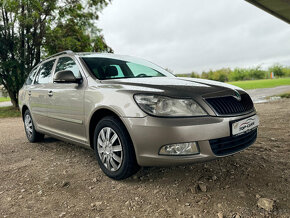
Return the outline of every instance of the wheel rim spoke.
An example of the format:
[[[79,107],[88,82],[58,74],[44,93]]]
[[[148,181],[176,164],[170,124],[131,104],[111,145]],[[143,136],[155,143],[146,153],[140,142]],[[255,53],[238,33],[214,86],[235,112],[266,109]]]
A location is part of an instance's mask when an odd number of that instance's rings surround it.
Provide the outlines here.
[[[106,140],[109,141],[110,141],[110,138],[111,128],[107,128],[106,131]]]
[[[115,145],[117,146],[112,146],[112,150],[115,152],[123,151],[122,150],[122,146],[120,145]]]
[[[112,146],[118,137],[116,133],[113,133],[115,134],[111,137],[110,142],[110,143]]]
[[[113,154],[113,159],[117,161],[119,163],[121,163],[121,158],[115,154]]]
[[[101,140],[104,142],[106,140],[104,132],[104,129],[102,129],[100,133],[101,135]]]
[[[123,159],[123,148],[119,137],[115,131],[112,128],[108,127],[104,127],[99,133],[97,140],[97,148],[98,154],[102,163],[108,170],[112,171],[116,171],[121,167]]]
[[[101,138],[98,138],[98,144],[102,146],[103,148],[104,144],[104,143]]]
[[[102,162],[104,163],[105,159],[105,155],[104,153],[101,157]]]
[[[110,168],[109,157],[107,157],[106,160],[106,165],[108,166],[105,166],[109,169],[112,169]]]
[[[117,170],[118,167],[112,158],[110,158],[110,162],[113,168],[113,170]]]

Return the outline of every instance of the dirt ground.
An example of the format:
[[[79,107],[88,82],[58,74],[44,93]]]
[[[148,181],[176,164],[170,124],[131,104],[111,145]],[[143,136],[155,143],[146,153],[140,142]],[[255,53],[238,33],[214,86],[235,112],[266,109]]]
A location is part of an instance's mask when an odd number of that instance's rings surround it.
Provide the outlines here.
[[[280,101],[255,105],[260,116],[259,136],[257,142],[249,148],[236,155],[205,163],[169,168],[144,168],[135,176],[123,181],[114,181],[106,177],[99,168],[92,150],[78,145],[73,145],[47,137],[43,143],[35,144],[28,143],[25,136],[22,122],[20,118],[0,119],[0,217],[7,217],[237,217],[290,217],[290,125],[290,100],[282,100]],[[257,201],[262,198],[270,199],[274,203],[273,210],[269,212],[257,206]]]

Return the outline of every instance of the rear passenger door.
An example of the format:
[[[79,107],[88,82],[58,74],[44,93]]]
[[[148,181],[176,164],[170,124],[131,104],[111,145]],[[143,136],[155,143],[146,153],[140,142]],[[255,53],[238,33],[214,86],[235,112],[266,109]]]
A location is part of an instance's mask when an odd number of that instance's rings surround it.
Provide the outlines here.
[[[29,103],[30,108],[34,122],[37,128],[41,128],[43,129],[47,127],[48,125],[47,112],[48,104],[49,86],[51,85],[52,81],[52,74],[55,62],[55,60],[50,60],[40,65],[39,69],[34,82],[29,88],[28,92],[30,96]]]
[[[55,68],[55,73],[59,71],[69,70],[73,72],[76,78],[80,78],[84,81],[80,84],[74,83],[53,83],[49,90],[50,92],[48,112],[49,122],[49,129],[54,132],[54,133],[72,140],[83,143],[86,143],[85,129],[84,124],[84,90],[86,82],[85,77],[82,76],[79,65],[77,63],[72,57],[65,56],[59,58]]]

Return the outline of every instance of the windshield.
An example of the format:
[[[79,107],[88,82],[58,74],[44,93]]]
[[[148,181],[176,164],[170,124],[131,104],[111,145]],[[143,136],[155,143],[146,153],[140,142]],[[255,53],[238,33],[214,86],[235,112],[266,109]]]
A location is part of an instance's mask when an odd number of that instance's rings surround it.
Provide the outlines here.
[[[101,80],[110,79],[135,78],[142,77],[173,77],[173,75],[168,72],[160,67],[157,66],[149,62],[142,60],[124,60],[108,58],[100,57],[82,57],[82,58],[90,70],[97,78]]]

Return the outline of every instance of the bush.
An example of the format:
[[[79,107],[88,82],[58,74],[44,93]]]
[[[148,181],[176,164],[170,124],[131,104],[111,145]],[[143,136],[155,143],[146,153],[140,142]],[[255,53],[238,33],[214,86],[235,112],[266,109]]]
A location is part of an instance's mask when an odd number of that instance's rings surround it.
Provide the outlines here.
[[[196,78],[200,78],[200,75],[197,73],[193,72],[190,74],[176,74],[177,77],[187,77]]]
[[[270,73],[273,72],[275,77],[283,77],[285,75],[283,71],[283,66],[279,64],[276,64],[272,66],[269,68],[269,71]]]
[[[253,80],[258,79],[265,79],[267,74],[267,72],[260,69],[262,68],[259,66],[255,68],[250,68],[249,71],[249,78]]]
[[[235,68],[229,76],[229,80],[232,81],[238,81],[250,79],[248,77],[248,73],[246,69],[239,68]]]
[[[176,74],[177,77],[190,77],[190,74]]]
[[[223,68],[215,71],[211,70],[207,72],[203,71],[201,75],[197,74],[198,73],[193,72],[190,74],[180,74],[176,76],[187,77],[200,78],[214,80],[222,82],[234,81],[253,80],[267,79],[270,78],[270,72],[274,72],[275,76],[278,77],[290,77],[290,67],[282,67],[281,65],[277,64],[270,67],[267,71],[263,70],[262,70],[261,66],[259,66],[252,68],[234,68],[236,69],[232,70],[229,68]]]
[[[214,71],[210,70],[209,72],[203,72],[201,76],[201,78],[206,79],[214,80],[218,81],[225,82],[229,81],[229,75],[230,75],[232,71],[228,68],[224,68]]]
[[[192,72],[190,76],[190,77],[195,78],[200,78],[200,75],[198,73]]]
[[[284,67],[282,70],[285,77],[290,77],[290,67]]]
[[[213,80],[219,81],[221,82],[225,82],[229,81],[229,76],[232,72],[231,69],[227,68],[223,68],[223,69],[218,70],[214,72],[213,73]]]

